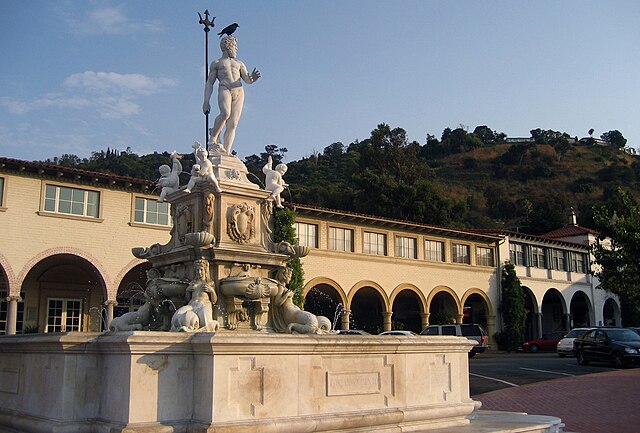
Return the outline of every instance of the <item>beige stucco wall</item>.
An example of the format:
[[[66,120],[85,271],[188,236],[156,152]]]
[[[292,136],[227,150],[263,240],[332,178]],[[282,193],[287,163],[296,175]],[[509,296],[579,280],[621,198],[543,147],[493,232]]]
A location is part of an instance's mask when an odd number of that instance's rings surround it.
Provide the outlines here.
[[[166,243],[170,237],[169,228],[148,226],[132,223],[132,204],[135,196],[153,197],[124,190],[97,189],[90,186],[57,180],[47,180],[31,177],[0,173],[5,180],[4,202],[0,217],[0,264],[7,275],[10,293],[17,295],[28,272],[41,260],[52,255],[66,253],[81,257],[93,264],[104,280],[109,299],[115,299],[118,285],[128,270],[142,261],[132,255],[130,248],[140,246],[147,247],[154,243]],[[56,184],[78,188],[100,191],[100,219],[82,218],[59,214],[54,216],[41,210],[45,183]]]

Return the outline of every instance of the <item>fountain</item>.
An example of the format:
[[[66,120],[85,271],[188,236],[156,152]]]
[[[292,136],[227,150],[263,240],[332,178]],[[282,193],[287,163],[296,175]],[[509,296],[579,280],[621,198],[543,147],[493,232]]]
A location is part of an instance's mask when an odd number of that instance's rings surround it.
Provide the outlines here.
[[[480,406],[469,397],[467,353],[473,345],[468,339],[453,337],[340,337],[331,332],[339,315],[338,309],[332,320],[303,311],[291,302],[289,259],[307,255],[310,249],[272,240],[274,207],[281,205],[282,177],[287,167],[266,165],[264,171],[269,178],[264,189],[248,180],[246,166],[230,152],[235,124],[228,124],[222,143],[219,136],[229,110],[241,110],[241,106],[221,107],[207,150],[196,142],[193,147],[197,162],[187,186],[172,185],[160,195],[170,203],[173,222],[170,242],[133,249],[133,254],[152,263],[144,293],[145,303],[136,311],[114,318],[107,333],[72,333],[45,335],[19,335],[0,338],[0,431],[133,433],[172,432],[360,432],[434,431],[443,428],[470,431],[470,415]],[[251,75],[235,57],[235,37],[222,38],[225,64],[238,69],[226,70],[214,61],[210,70],[223,83],[228,74],[252,84],[261,76],[255,69]],[[212,82],[208,79],[205,96],[210,97]]]

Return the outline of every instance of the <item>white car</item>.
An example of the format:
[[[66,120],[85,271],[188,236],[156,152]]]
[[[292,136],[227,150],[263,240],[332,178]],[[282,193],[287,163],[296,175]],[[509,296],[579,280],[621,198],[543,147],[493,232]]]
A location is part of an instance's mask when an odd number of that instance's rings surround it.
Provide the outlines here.
[[[394,330],[392,331],[385,331],[377,335],[385,336],[383,335],[407,336],[417,336],[417,334],[411,331],[401,330]]]
[[[564,357],[568,355],[574,356],[574,347],[573,343],[575,338],[594,328],[574,328],[563,337],[558,343],[557,348],[557,352],[560,357]]]

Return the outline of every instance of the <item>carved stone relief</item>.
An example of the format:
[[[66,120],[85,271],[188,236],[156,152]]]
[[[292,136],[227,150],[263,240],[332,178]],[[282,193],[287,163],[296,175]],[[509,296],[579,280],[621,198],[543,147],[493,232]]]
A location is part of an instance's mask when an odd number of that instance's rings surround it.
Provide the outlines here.
[[[255,235],[254,220],[254,209],[246,203],[241,204],[236,204],[230,207],[228,213],[227,233],[232,240],[240,244],[248,243]]]

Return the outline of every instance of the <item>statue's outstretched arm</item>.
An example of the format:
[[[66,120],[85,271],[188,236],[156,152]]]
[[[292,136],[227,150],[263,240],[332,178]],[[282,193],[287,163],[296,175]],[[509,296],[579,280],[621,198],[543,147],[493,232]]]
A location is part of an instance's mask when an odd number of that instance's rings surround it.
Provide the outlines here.
[[[246,83],[251,84],[258,80],[261,76],[261,75],[260,71],[256,68],[254,68],[251,74],[249,74],[245,65],[241,61],[240,71],[241,77]]]

